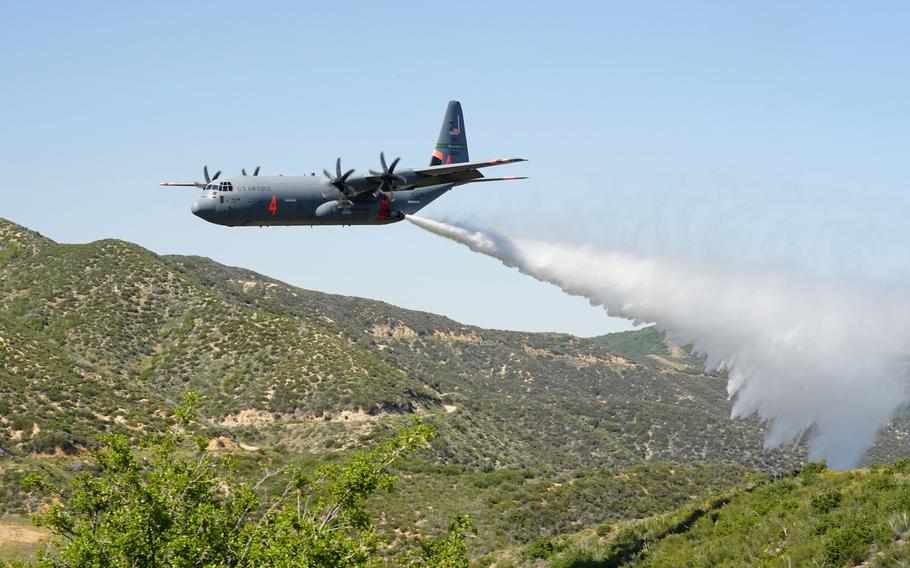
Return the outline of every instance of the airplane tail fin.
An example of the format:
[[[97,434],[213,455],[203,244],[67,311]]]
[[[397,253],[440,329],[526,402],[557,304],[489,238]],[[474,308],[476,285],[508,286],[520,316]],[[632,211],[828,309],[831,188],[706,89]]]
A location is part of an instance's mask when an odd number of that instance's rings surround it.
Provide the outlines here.
[[[463,112],[459,101],[449,101],[439,135],[429,166],[469,162]]]

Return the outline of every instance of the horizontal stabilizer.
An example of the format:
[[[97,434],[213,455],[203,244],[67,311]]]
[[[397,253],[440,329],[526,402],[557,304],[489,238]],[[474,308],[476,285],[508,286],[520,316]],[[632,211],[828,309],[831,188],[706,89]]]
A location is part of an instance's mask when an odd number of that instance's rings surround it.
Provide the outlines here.
[[[492,181],[509,181],[529,179],[527,176],[507,176],[509,177],[486,178],[482,178],[469,180],[462,183],[494,182]]]
[[[499,159],[484,161],[460,163],[456,164],[432,166],[413,170],[417,175],[423,177],[432,177],[443,176],[488,167],[526,161],[524,158],[504,158]]]

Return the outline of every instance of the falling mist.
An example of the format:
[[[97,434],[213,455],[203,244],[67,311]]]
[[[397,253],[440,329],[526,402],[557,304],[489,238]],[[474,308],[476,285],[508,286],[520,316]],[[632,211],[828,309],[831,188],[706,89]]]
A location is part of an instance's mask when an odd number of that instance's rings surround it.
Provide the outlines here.
[[[768,426],[764,445],[769,448],[806,441],[812,460],[827,460],[831,467],[844,469],[856,466],[884,426],[908,402],[908,361],[910,357],[910,292],[882,284],[821,277],[784,270],[729,268],[710,263],[638,254],[558,242],[509,237],[489,231],[476,230],[409,215],[408,220],[422,228],[468,246],[472,250],[498,259],[505,265],[604,307],[610,315],[657,325],[676,345],[690,345],[706,358],[706,368],[728,372],[728,392],[733,400],[732,416],[740,419],[756,413]]]

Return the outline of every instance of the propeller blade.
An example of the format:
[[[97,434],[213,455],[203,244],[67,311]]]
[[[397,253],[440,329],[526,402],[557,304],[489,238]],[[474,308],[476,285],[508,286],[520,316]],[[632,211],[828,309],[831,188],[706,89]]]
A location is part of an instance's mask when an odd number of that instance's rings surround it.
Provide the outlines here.
[[[219,176],[220,176],[221,172],[220,170],[216,172],[212,178],[212,181],[216,180]]]
[[[205,165],[204,168],[204,176],[206,183],[209,183],[211,180],[208,172],[207,165]]]
[[[377,188],[377,191],[391,195],[393,194],[392,182],[399,182],[403,184],[407,183],[406,178],[400,175],[394,174],[394,171],[400,161],[400,157],[396,157],[389,166],[385,159],[384,152],[380,152],[380,161],[383,171],[369,170],[370,174],[380,178],[380,184]]]
[[[345,196],[351,196],[356,195],[357,191],[356,189],[346,183],[347,178],[355,171],[353,168],[343,173],[341,171],[341,158],[339,157],[336,161],[336,173],[334,176],[326,169],[323,170],[324,175],[328,178],[329,182]]]
[[[259,171],[261,166],[257,166],[254,171],[253,174],[253,176],[258,176]]]
[[[245,168],[242,168],[242,175],[245,176],[247,175]]]
[[[388,187],[385,182],[383,182],[374,190],[373,195],[376,198],[383,196],[387,198],[390,202],[394,200],[394,192],[389,189],[385,189]]]

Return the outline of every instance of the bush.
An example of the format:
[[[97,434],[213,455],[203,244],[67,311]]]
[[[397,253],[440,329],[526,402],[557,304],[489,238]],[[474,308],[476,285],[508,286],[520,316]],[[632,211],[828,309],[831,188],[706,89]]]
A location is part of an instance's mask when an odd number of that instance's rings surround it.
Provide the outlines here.
[[[820,475],[824,473],[827,469],[826,462],[822,461],[823,462],[812,462],[804,466],[800,471],[799,476],[804,485],[811,485],[815,483]]]
[[[476,532],[470,517],[460,514],[451,524],[446,535],[427,541],[421,542],[421,550],[419,554],[410,558],[406,556],[401,559],[402,563],[412,568],[468,568],[466,540],[467,534]]]
[[[811,505],[815,512],[823,514],[828,513],[839,506],[842,500],[842,494],[836,490],[831,490],[816,496],[811,499]]]
[[[869,546],[874,540],[873,531],[869,525],[855,522],[849,525],[829,531],[825,546],[825,557],[832,565],[842,566],[849,562],[855,563],[864,560],[868,553]]]
[[[542,537],[534,540],[526,549],[523,555],[524,558],[529,559],[547,559],[560,549],[552,540]]]
[[[596,534],[602,537],[612,532],[613,528],[612,523],[604,523],[596,526]]]
[[[65,432],[50,429],[40,431],[32,440],[28,448],[29,452],[42,453],[55,453],[58,449],[67,454],[71,454],[75,452],[77,448],[77,443],[71,435]]]

